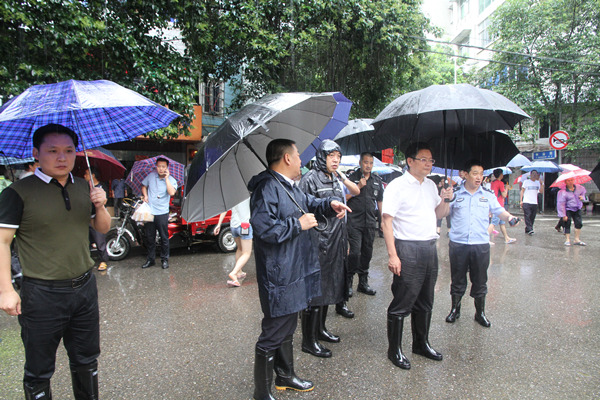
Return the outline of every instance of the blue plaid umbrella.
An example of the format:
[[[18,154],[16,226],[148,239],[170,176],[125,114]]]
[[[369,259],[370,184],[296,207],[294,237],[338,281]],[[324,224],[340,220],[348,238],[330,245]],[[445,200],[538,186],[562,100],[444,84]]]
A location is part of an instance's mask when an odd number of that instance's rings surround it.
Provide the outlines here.
[[[69,128],[78,134],[80,138],[79,151],[121,141],[125,141],[147,132],[168,126],[179,115],[133,91],[107,80],[91,81],[82,81],[71,80],[63,82],[33,86],[9,101],[0,108],[0,148],[6,155],[21,158],[29,157],[31,153],[33,132],[40,127],[51,123],[60,124]]]

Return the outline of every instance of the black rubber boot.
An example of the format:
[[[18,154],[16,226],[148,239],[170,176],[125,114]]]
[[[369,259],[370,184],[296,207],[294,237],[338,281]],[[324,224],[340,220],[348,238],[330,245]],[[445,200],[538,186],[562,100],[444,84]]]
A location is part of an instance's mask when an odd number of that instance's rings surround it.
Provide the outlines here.
[[[256,400],[276,400],[271,393],[271,388],[273,381],[274,360],[276,351],[274,350],[266,351],[256,347],[255,350],[254,379],[255,390],[253,398]]]
[[[481,297],[479,297],[474,299],[474,302],[476,310],[475,316],[474,318],[476,322],[485,327],[490,327],[491,325],[490,321],[487,318],[485,314],[485,295]]]
[[[39,383],[32,385],[24,382],[24,391],[26,400],[51,400],[52,398],[51,390],[50,385],[50,380]]]
[[[302,351],[313,355],[319,357],[327,358],[333,356],[330,350],[324,347],[318,342],[317,337],[320,323],[319,312],[319,307],[310,307],[307,309],[302,311],[302,318],[301,322],[302,326],[302,333],[303,337],[302,342]]]
[[[461,303],[462,296],[454,295],[452,295],[452,308],[450,313],[449,314],[446,318],[446,322],[450,323],[454,323],[460,317]]]
[[[98,366],[97,362],[82,366],[72,367],[71,366],[72,384],[75,400],[98,400],[99,396],[98,385]]]
[[[347,283],[348,290],[347,297],[350,298],[353,296],[353,275],[349,275],[347,278],[348,282]]]
[[[388,315],[387,319],[388,349],[388,357],[392,362],[392,363],[400,368],[407,370],[411,368],[410,362],[405,356],[402,351],[402,340],[404,317]]]
[[[328,331],[326,327],[326,322],[328,311],[328,306],[321,306],[319,312],[319,317],[320,323],[317,336],[319,340],[321,340],[332,343],[340,343],[340,337]]]
[[[411,323],[413,339],[412,352],[433,360],[440,361],[442,360],[443,356],[431,347],[428,341],[428,337],[431,319],[431,312],[413,312],[411,315]]]
[[[375,295],[376,291],[369,286],[368,281],[368,275],[364,274],[366,275],[359,275],[359,283],[357,287],[357,291],[369,295]]]
[[[297,376],[294,371],[293,346],[293,336],[290,335],[284,339],[279,349],[277,349],[275,354],[274,369],[276,374],[275,383],[275,388],[279,390],[287,390],[287,389],[305,392],[313,390],[314,386],[312,382],[307,380],[302,379]]]
[[[335,309],[337,314],[338,314],[346,318],[354,318],[355,315],[347,306],[346,300],[337,304]]]

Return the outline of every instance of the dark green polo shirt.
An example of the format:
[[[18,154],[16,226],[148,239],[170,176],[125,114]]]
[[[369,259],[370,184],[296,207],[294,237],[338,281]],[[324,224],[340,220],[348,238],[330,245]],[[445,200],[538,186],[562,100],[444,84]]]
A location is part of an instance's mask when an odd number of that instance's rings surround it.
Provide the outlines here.
[[[0,227],[15,228],[19,256],[24,276],[32,278],[50,280],[59,280],[75,278],[83,274],[93,266],[89,248],[89,226],[92,215],[93,206],[90,199],[89,183],[80,178],[70,178],[65,187],[66,192],[63,196],[62,186],[38,169],[35,174],[14,183],[0,194]],[[70,204],[70,210],[67,210],[65,196]]]

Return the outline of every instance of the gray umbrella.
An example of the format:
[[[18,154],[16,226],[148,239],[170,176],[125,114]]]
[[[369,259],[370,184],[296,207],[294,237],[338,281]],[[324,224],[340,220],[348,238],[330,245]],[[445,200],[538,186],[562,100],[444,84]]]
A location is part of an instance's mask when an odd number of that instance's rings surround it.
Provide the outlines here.
[[[304,162],[312,158],[321,140],[334,138],[346,124],[352,102],[346,98],[339,91],[334,93],[282,93],[269,95],[245,107],[230,117],[214,131],[202,145],[191,165],[186,183],[186,195],[182,210],[182,217],[189,222],[201,221],[227,210],[250,196],[246,184],[255,175],[266,169],[265,151],[270,140],[280,138],[294,140]]]

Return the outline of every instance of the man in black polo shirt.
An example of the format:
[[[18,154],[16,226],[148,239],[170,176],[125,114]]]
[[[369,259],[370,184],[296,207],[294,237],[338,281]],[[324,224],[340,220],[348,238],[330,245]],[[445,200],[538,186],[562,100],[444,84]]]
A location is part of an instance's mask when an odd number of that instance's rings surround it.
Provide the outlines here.
[[[360,168],[347,177],[356,184],[360,190],[360,194],[356,196],[346,195],[348,207],[354,212],[348,214],[348,228],[349,251],[348,264],[349,294],[352,294],[352,282],[354,274],[359,274],[359,282],[357,291],[370,295],[375,295],[376,291],[371,288],[368,283],[368,272],[373,250],[373,245],[383,198],[383,184],[380,177],[371,173],[373,166],[374,156],[369,153],[362,153],[360,157]]]
[[[54,372],[57,348],[62,338],[69,357],[75,399],[98,399],[97,358],[100,354],[99,339],[99,314],[96,281],[91,269],[94,264],[89,252],[88,225],[105,234],[110,227],[110,216],[105,208],[106,194],[102,188],[93,188],[82,179],[72,177],[78,139],[73,131],[61,125],[51,124],[37,129],[33,136],[33,155],[41,164],[33,175],[14,183],[0,195],[0,309],[13,316],[18,315],[25,352],[24,390],[26,399],[51,399],[50,380]],[[10,245],[15,235],[24,277],[20,295],[12,288],[10,276]]]

